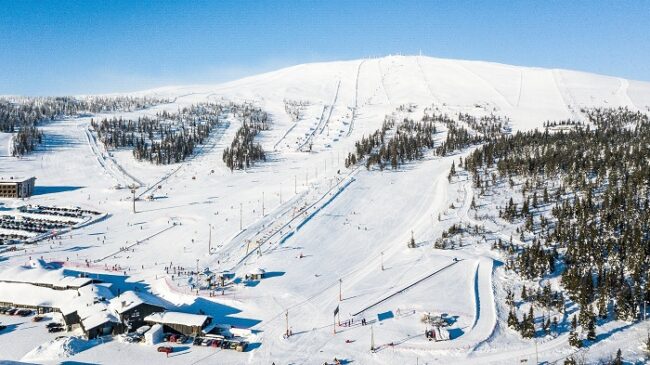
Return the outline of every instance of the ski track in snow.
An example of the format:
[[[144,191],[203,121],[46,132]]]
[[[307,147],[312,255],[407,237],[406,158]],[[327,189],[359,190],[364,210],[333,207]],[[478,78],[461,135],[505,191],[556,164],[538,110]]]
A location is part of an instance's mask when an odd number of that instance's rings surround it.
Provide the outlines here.
[[[356,78],[355,83],[354,102],[352,111],[352,115],[349,126],[348,131],[346,135],[348,137],[352,134],[354,127],[354,123],[356,118],[358,114],[358,109],[359,83],[360,73],[362,65],[366,62],[365,58],[364,60],[360,61],[357,67]]]
[[[37,175],[42,185],[62,188],[60,192],[31,197],[28,203],[87,206],[106,213],[108,218],[89,225],[52,248],[40,244],[19,252],[3,251],[0,267],[23,264],[28,255],[58,260],[70,255],[70,267],[83,269],[84,258],[107,265],[120,264],[132,268],[129,280],[146,285],[181,307],[195,310],[210,302],[217,320],[249,320],[259,347],[244,354],[189,346],[177,356],[164,360],[170,364],[240,363],[322,363],[338,356],[360,364],[408,363],[416,356],[429,363],[513,363],[536,354],[533,346],[520,345],[496,349],[505,341],[499,323],[502,297],[498,290],[500,263],[478,250],[431,250],[431,242],[439,236],[440,225],[431,218],[441,212],[454,223],[497,226],[471,217],[470,204],[474,193],[470,179],[449,184],[446,177],[451,161],[472,151],[444,158],[428,157],[396,171],[367,171],[363,168],[341,169],[338,185],[328,186],[325,176],[305,183],[299,191],[294,191],[292,176],[322,166],[322,152],[306,154],[277,148],[297,124],[280,120],[274,127],[287,132],[273,145],[273,160],[251,170],[230,172],[220,160],[220,153],[234,133],[228,125],[215,131],[190,159],[175,166],[159,167],[133,163],[126,154],[104,152],[85,121],[65,120],[71,127],[55,131],[70,145],[48,146],[47,153],[34,159],[3,158],[3,171]],[[422,58],[406,59],[399,57],[352,61],[341,68],[321,64],[257,76],[201,91],[184,88],[158,91],[180,105],[216,98],[261,102],[273,112],[281,109],[282,98],[307,95],[314,108],[307,113],[314,128],[299,149],[321,137],[331,118],[347,108],[353,109],[347,136],[365,134],[380,127],[383,116],[394,112],[393,102],[403,102],[405,97],[397,80],[421,78],[427,90],[421,87],[421,99],[457,94],[457,87],[470,96],[460,101],[452,100],[444,113],[474,112],[472,101],[487,102],[506,109],[529,108],[526,97],[535,85],[525,79],[543,78],[538,95],[559,96],[549,109],[573,106],[590,95],[569,71],[548,71],[542,74],[523,74],[530,69],[519,68],[519,89],[515,99],[515,79],[503,84],[460,62],[448,61],[443,69],[466,81],[448,90],[450,79]],[[341,317],[358,313],[371,317],[380,312],[410,305],[414,311],[443,310],[458,317],[463,333],[451,341],[424,342],[416,312],[412,318],[401,316],[374,324],[382,351],[369,353],[368,327],[337,327],[338,335],[333,335],[332,309],[341,304]],[[213,270],[227,269],[240,276],[254,264],[282,273],[250,286],[239,285],[221,298],[186,294],[189,284],[171,280],[162,272],[162,262],[194,268],[198,261]],[[82,363],[109,360],[117,362],[150,363],[161,356],[152,348],[112,341],[74,355],[70,360]],[[11,359],[19,359],[36,346],[52,339],[41,329],[20,325],[19,330],[0,335],[0,345]],[[160,200],[139,202],[143,209],[133,216],[126,192],[109,189],[101,174],[111,181],[126,186],[154,181],[138,194],[142,197],[161,185],[166,192]],[[541,361],[557,361],[572,353],[565,334],[537,345]],[[259,190],[266,190],[267,204],[274,193],[294,194],[259,215]],[[610,90],[621,103],[635,107],[628,94],[629,81],[620,78],[617,91]],[[342,143],[333,143],[331,153],[349,152],[354,141],[343,139]],[[285,314],[288,309],[295,336],[283,340]],[[349,106],[340,85],[354,82],[354,98]],[[205,242],[208,223],[213,227],[214,252],[208,254]],[[603,346],[618,346],[630,335],[610,336]],[[405,242],[412,229],[419,248],[407,249]],[[360,106],[359,95],[369,95],[376,103]],[[343,281],[344,301],[337,301],[339,278]],[[497,229],[493,236],[509,241],[511,237]],[[510,101],[503,95],[504,85],[513,89]],[[470,99],[473,89],[486,100]],[[381,259],[394,267],[379,270]],[[462,205],[447,211],[454,199]],[[355,123],[363,108],[363,123]],[[67,171],[74,171],[75,178],[66,178]],[[429,76],[441,83],[431,86]],[[390,348],[385,345],[392,340],[398,344]],[[530,114],[542,123],[541,114]],[[15,318],[2,317],[3,324]],[[238,230],[240,218],[246,223]],[[240,217],[239,204],[245,207]]]

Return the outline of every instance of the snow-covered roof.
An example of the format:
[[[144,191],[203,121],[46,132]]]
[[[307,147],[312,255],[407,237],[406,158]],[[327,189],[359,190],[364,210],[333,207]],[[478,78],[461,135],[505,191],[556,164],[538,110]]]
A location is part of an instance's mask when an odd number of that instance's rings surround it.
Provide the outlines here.
[[[0,282],[0,302],[14,303],[18,305],[60,308],[73,299],[78,296],[77,290],[56,290],[45,287],[36,286],[24,283],[16,283]]]
[[[265,270],[261,268],[254,268],[256,269],[252,269],[249,273],[249,275],[263,275],[265,272]]]
[[[102,310],[94,313],[88,317],[82,319],[83,328],[88,331],[101,325],[108,322],[116,323],[120,323],[119,319],[115,315],[111,314],[107,307]]]
[[[76,311],[80,318],[84,318],[89,316],[94,312],[101,309],[93,308],[98,304],[103,304],[106,308],[108,305],[108,301],[114,297],[114,296],[110,290],[110,284],[103,284],[93,284],[80,288],[75,291],[79,294],[74,299],[64,304],[60,309],[63,315],[67,315]]]
[[[119,296],[114,298],[110,301],[110,305],[111,309],[120,314],[125,312],[139,305],[144,304],[148,304],[164,308],[167,306],[159,299],[153,295],[145,292],[137,291],[126,291]]]
[[[180,312],[170,311],[164,311],[166,312],[154,313],[144,318],[145,322],[146,321],[157,323],[168,324],[175,324],[191,326],[202,326],[210,316],[204,315],[200,315]]]
[[[41,260],[31,260],[29,266],[16,266],[0,271],[0,281],[5,282],[25,283],[43,285],[47,285],[60,288],[79,288],[92,282],[92,278],[71,276],[65,274],[63,269],[49,269]]]
[[[77,311],[81,318],[87,317],[98,311],[103,310],[95,306],[99,303],[107,305],[106,301],[102,302],[98,299],[103,298],[110,299],[112,295],[107,285],[90,285],[79,289],[57,290],[46,287],[36,286],[29,284],[0,282],[0,302],[12,303],[16,305],[39,307],[47,307],[60,309],[63,315],[66,315]]]
[[[28,181],[32,179],[37,179],[34,177],[16,177],[12,176],[8,178],[4,177],[0,177],[0,184],[11,184],[20,183]]]

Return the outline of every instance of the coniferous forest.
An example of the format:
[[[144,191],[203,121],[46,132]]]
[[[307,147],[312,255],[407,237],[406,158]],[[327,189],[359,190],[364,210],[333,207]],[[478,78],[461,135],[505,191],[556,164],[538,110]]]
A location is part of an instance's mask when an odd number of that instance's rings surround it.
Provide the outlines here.
[[[153,117],[145,116],[140,117],[136,120],[126,120],[119,118],[103,119],[99,121],[91,120],[91,124],[98,137],[107,148],[117,148],[128,147],[133,149],[133,154],[136,159],[142,161],[148,161],[155,164],[168,164],[181,162],[190,156],[198,145],[203,145],[213,129],[218,126],[226,108],[219,104],[198,104],[182,109],[175,113],[165,111],[157,113]]]
[[[572,319],[570,342],[579,347],[583,341],[595,340],[595,322],[613,319],[630,321],[639,319],[644,306],[650,299],[650,122],[648,115],[625,109],[594,109],[582,111],[590,123],[566,122],[547,122],[546,129],[493,137],[464,160],[465,169],[471,173],[474,188],[483,195],[520,189],[522,199],[510,199],[499,211],[499,218],[517,226],[518,239],[507,242],[500,240],[494,246],[508,257],[506,267],[527,279],[545,279],[558,276],[562,287],[570,299],[580,307],[580,317]],[[524,285],[521,295],[522,300],[536,303],[546,308],[564,306],[564,297],[548,288],[527,289]],[[530,329],[531,315],[524,315],[524,321],[520,322],[512,307],[508,322],[526,337],[532,337]],[[570,126],[570,129],[549,130],[558,126]],[[552,324],[548,318],[541,324],[545,328]]]
[[[73,117],[88,114],[121,111],[129,111],[145,109],[154,105],[170,102],[166,99],[143,97],[91,97],[85,98],[63,97],[47,97],[27,98],[22,97],[18,98],[0,98],[0,132],[15,133],[13,140],[12,150],[15,157],[27,154],[34,150],[42,141],[43,135],[38,126],[46,122],[67,117]]]
[[[257,162],[266,160],[266,155],[261,145],[253,141],[260,131],[268,130],[270,126],[270,119],[267,113],[257,107],[247,104],[233,105],[232,111],[235,116],[242,121],[242,125],[237,131],[230,146],[224,149],[222,159],[231,170],[249,168]]]

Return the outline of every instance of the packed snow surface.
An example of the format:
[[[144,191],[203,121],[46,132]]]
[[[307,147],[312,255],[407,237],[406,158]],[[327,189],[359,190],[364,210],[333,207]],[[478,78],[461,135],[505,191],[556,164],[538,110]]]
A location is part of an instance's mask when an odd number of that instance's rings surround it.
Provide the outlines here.
[[[233,333],[249,336],[246,353],[179,344],[167,359],[152,346],[114,341],[92,345],[73,337],[58,340],[40,324],[0,314],[0,322],[9,326],[0,333],[0,359],[58,363],[64,359],[80,363],[123,364],[164,362],[171,364],[321,364],[336,358],[360,364],[431,363],[519,363],[524,360],[557,361],[573,353],[564,336],[540,339],[538,346],[500,325],[501,282],[506,279],[500,259],[484,246],[458,250],[434,250],[433,241],[454,222],[468,222],[471,190],[446,178],[452,163],[468,153],[445,157],[427,156],[391,172],[344,167],[343,161],[358,139],[380,128],[386,115],[420,120],[425,108],[454,116],[460,112],[479,116],[493,114],[509,117],[514,131],[541,127],[546,120],[583,119],[581,107],[625,107],[646,112],[650,106],[650,84],[587,73],[415,56],[393,56],[381,58],[300,65],[219,85],[158,88],[129,94],[165,96],[174,101],[142,111],[91,116],[134,118],[204,102],[251,102],[270,114],[273,126],[256,137],[268,153],[267,160],[243,171],[230,171],[222,161],[223,149],[229,146],[241,122],[235,121],[215,132],[193,157],[182,163],[158,166],[135,160],[130,150],[107,150],[89,129],[91,117],[70,118],[42,125],[45,140],[36,152],[20,159],[8,155],[9,134],[0,134],[0,169],[3,174],[37,176],[37,192],[27,203],[55,206],[75,206],[108,213],[105,219],[21,250],[0,252],[6,277],[29,275],[31,269],[17,267],[34,258],[61,263],[65,269],[91,272],[93,277],[111,283],[111,291],[124,293],[110,302],[109,309],[121,311],[154,295],[166,309],[197,315],[207,315]],[[638,358],[646,324],[610,328],[607,340],[591,347],[588,356],[595,361],[622,348],[625,356]],[[207,269],[215,273],[233,273],[235,278],[224,292],[196,291],[200,275],[182,274]],[[426,340],[421,317],[432,314],[449,318],[449,340],[436,342]],[[115,186],[142,185],[137,191],[136,213],[132,213],[131,191]],[[303,106],[299,119],[293,118],[285,110],[292,101]],[[18,289],[13,296],[41,295],[36,290]],[[1,199],[6,208],[16,208],[26,202]],[[262,275],[260,280],[245,279],[251,273]],[[412,236],[417,247],[406,247]],[[140,294],[123,294],[136,288]]]

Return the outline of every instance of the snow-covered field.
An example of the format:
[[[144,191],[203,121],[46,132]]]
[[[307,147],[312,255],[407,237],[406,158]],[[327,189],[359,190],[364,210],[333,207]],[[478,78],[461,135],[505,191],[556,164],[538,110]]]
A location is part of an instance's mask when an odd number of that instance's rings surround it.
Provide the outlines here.
[[[89,130],[90,117],[50,122],[43,127],[45,141],[38,151],[24,158],[13,158],[6,151],[11,136],[0,134],[0,175],[37,176],[37,194],[26,201],[0,200],[6,207],[34,204],[80,207],[107,213],[107,218],[50,241],[0,255],[1,268],[23,264],[33,256],[100,273],[118,264],[129,277],[123,287],[143,286],[187,312],[205,311],[217,322],[253,330],[253,343],[245,353],[182,345],[167,359],[152,346],[111,341],[79,344],[77,340],[60,343],[40,325],[0,314],[0,322],[10,327],[0,332],[0,360],[116,364],[139,363],[202,364],[321,364],[336,358],[357,364],[436,363],[519,363],[523,360],[557,361],[574,352],[567,344],[566,336],[541,340],[538,346],[499,324],[504,282],[510,281],[489,245],[446,251],[433,249],[433,241],[453,223],[472,222],[468,212],[472,192],[461,183],[446,180],[451,164],[460,156],[436,157],[429,155],[396,171],[368,171],[364,168],[345,169],[343,161],[358,139],[381,127],[385,114],[420,119],[425,108],[433,106],[443,113],[497,114],[509,117],[514,130],[539,128],[546,120],[581,119],[580,107],[606,106],[650,111],[650,84],[566,70],[553,70],[421,57],[392,56],[383,58],[301,65],[216,86],[171,87],[132,93],[170,97],[175,102],[139,112],[117,114],[125,117],[176,109],[199,102],[228,100],[254,103],[272,115],[272,128],[256,137],[269,153],[269,160],[244,171],[231,172],[222,161],[222,150],[230,144],[238,126],[236,119],[214,133],[194,157],[176,165],[158,166],[136,161],[129,150],[106,151]],[[254,285],[239,284],[217,298],[191,292],[187,284],[164,272],[167,265],[194,269],[198,266],[216,271],[229,270],[242,277],[254,268],[264,268],[269,275]],[[641,343],[649,323],[622,327],[590,348],[586,356],[592,361],[612,355],[619,347],[631,359],[641,358]],[[424,337],[425,326],[420,320],[425,313],[445,314],[454,319],[448,341],[430,342]],[[303,100],[309,102],[297,122],[285,112],[285,100]],[[143,198],[153,193],[154,200],[138,200],[133,214],[129,189],[114,189],[118,185],[140,184],[137,194]],[[354,319],[350,326],[339,326],[333,312],[339,306],[341,323]],[[401,105],[416,105],[411,112],[397,110]],[[418,247],[406,247],[412,233]],[[287,317],[293,335],[285,339]],[[371,340],[378,351],[370,352]],[[209,251],[210,228],[213,251]],[[303,152],[311,142],[312,152]]]

